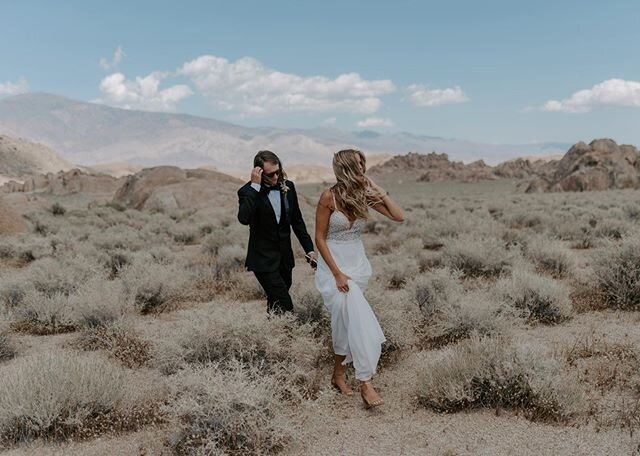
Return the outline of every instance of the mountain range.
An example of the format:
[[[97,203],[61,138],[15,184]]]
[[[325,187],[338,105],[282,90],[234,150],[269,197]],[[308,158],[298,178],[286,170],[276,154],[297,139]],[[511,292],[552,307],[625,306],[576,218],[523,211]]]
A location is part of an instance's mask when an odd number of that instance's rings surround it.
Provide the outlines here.
[[[347,131],[331,128],[298,129],[269,127],[247,127],[212,119],[182,114],[126,110],[93,103],[83,102],[45,93],[27,93],[0,100],[0,133],[41,143],[55,150],[67,161],[88,166],[99,164],[124,163],[144,166],[173,165],[184,167],[206,166],[234,174],[246,170],[257,150],[269,149],[279,154],[287,165],[299,165],[330,166],[332,154],[339,149],[350,147],[358,148],[369,154],[397,155],[409,152],[427,153],[433,151],[447,154],[453,159],[468,162],[481,159],[490,164],[525,155],[534,156],[563,153],[572,145],[554,142],[516,145],[496,145],[402,132],[389,134],[383,134],[372,131]]]

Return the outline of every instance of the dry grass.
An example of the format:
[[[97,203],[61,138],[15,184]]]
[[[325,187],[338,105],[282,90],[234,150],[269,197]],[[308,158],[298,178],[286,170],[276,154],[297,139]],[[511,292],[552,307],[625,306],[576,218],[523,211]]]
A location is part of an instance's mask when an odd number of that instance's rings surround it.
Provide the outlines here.
[[[293,315],[270,316],[238,304],[234,306],[214,306],[196,311],[181,312],[182,319],[171,327],[171,338],[160,339],[155,347],[154,363],[163,373],[172,374],[191,365],[201,365],[214,362],[223,365],[231,362],[239,361],[251,368],[255,368],[271,375],[286,373],[288,383],[291,387],[291,395],[312,396],[317,393],[317,378],[315,370],[320,360],[326,356],[326,349],[322,342],[315,337],[317,333],[315,325],[299,323]]]
[[[452,269],[460,270],[466,277],[482,277],[491,278],[499,276],[508,271],[516,255],[512,252],[508,251],[501,242],[494,238],[485,238],[466,236],[459,239],[450,241],[445,245],[442,256],[442,264]]]
[[[569,289],[561,283],[550,278],[537,275],[524,269],[516,269],[510,277],[506,277],[498,281],[495,287],[497,296],[514,309],[518,315],[530,322],[537,322],[547,324],[555,324],[563,322],[570,318],[572,309],[569,294]]]
[[[169,438],[169,444],[175,454],[182,455],[227,454],[242,455],[273,454],[279,452],[294,438],[298,424],[283,408],[283,398],[276,378],[264,375],[260,372],[248,368],[241,362],[231,362],[227,368],[223,369],[216,365],[207,365],[183,371],[171,381],[175,399],[166,411],[174,416],[174,430]]]
[[[637,235],[623,241],[620,245],[609,245],[606,249],[602,249],[595,257],[594,270],[597,285],[602,292],[605,302],[612,307],[637,311],[640,307],[640,236]]]
[[[141,402],[133,403],[128,400],[127,377],[122,368],[96,355],[80,355],[63,351],[59,352],[47,352],[20,358],[3,368],[0,386],[0,441],[4,446],[39,438],[52,439],[83,438],[92,437],[107,431],[132,430],[156,419],[155,412]]]
[[[149,341],[144,340],[123,322],[117,322],[108,326],[99,326],[90,328],[81,333],[75,341],[73,345],[79,349],[88,351],[99,350],[103,350],[107,352],[109,356],[121,362],[124,366],[132,369],[139,368],[148,364],[151,358],[151,345]]]
[[[9,325],[7,322],[0,320],[0,362],[8,360],[14,357],[16,353],[15,347],[13,343],[9,334]]]
[[[537,353],[518,348],[505,338],[481,338],[475,335],[457,345],[444,350],[439,358],[421,368],[417,394],[422,404],[440,412],[455,412],[467,409],[482,408],[506,408],[520,411],[531,420],[566,421],[581,411],[583,406],[582,392],[576,387],[576,381],[563,372],[561,363],[541,353]]]

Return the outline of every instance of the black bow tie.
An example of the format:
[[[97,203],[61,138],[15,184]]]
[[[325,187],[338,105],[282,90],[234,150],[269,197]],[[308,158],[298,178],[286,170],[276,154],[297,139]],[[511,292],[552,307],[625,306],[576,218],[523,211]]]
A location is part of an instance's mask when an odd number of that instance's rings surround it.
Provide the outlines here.
[[[278,189],[278,187],[276,186],[263,186],[264,191],[268,194],[272,191],[277,191]]]

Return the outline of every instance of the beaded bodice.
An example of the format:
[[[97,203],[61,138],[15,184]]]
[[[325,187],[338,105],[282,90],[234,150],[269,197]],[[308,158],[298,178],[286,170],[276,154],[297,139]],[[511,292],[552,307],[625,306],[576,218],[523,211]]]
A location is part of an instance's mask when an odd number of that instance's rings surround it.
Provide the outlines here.
[[[332,213],[329,220],[329,224],[327,234],[327,240],[336,241],[351,241],[360,240],[361,231],[365,223],[365,219],[356,219],[352,224],[344,213],[336,209]]]

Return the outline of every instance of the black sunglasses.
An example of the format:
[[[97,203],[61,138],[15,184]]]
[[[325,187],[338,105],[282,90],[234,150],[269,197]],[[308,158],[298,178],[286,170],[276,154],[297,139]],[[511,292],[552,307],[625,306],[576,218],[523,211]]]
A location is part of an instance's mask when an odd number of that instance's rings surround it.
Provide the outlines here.
[[[280,169],[277,170],[270,173],[267,173],[263,172],[262,175],[268,178],[271,178],[280,173]]]

